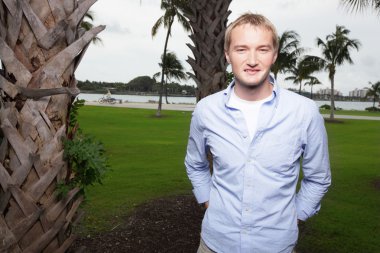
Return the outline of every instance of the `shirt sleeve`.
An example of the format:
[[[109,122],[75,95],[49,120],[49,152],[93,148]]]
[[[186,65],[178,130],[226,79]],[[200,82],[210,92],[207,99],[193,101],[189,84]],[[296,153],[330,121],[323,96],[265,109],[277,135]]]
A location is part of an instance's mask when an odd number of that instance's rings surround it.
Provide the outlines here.
[[[323,117],[320,114],[317,107],[313,105],[312,114],[311,112],[312,117],[306,129],[306,134],[305,132],[306,140],[304,146],[304,150],[302,162],[303,178],[301,183],[301,187],[297,195],[296,200],[297,211],[298,219],[305,220],[317,213],[320,209],[322,199],[331,184],[331,175],[328,148],[327,134],[325,129]]]
[[[197,106],[193,113],[190,128],[190,133],[187,147],[187,151],[185,159],[185,163],[187,174],[193,186],[193,192],[198,202],[199,203],[203,203],[209,200],[210,191],[211,183],[211,176],[208,162],[206,152],[206,141],[204,135],[204,129],[202,125],[201,118],[201,113],[199,107]]]

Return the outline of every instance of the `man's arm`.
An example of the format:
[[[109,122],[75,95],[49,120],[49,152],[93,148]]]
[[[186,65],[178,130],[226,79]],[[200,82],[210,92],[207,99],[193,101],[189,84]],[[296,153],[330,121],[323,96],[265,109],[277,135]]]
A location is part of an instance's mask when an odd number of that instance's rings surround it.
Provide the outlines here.
[[[304,145],[304,151],[303,155],[302,166],[304,177],[301,183],[301,188],[297,195],[296,201],[297,205],[297,211],[298,219],[304,221],[318,212],[320,208],[321,201],[331,183],[331,178],[330,165],[328,151],[328,147],[327,134],[325,129],[323,117],[320,114],[317,107],[313,106],[311,121],[305,130],[306,142]]]
[[[199,203],[203,203],[208,202],[211,184],[211,176],[208,162],[206,152],[206,141],[204,135],[204,127],[201,120],[202,118],[200,110],[198,106],[197,106],[193,113],[190,128],[190,134],[187,149],[187,153],[185,159],[185,163],[187,174],[193,186],[193,192],[198,202]]]

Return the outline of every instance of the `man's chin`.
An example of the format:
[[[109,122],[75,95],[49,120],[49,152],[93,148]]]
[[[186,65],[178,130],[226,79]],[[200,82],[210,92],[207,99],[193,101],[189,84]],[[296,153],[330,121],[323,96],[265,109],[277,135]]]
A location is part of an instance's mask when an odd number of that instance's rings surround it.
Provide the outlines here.
[[[265,82],[265,80],[260,80],[262,81],[242,81],[244,82],[239,81],[240,86],[242,86],[244,88],[253,90],[258,88],[262,86]]]

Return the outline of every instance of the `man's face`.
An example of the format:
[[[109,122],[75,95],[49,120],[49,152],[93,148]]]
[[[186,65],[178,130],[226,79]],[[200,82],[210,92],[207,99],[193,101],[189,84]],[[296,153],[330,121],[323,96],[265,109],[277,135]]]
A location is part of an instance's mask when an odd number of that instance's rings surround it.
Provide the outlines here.
[[[232,70],[234,74],[236,84],[250,89],[259,87],[267,81],[271,66],[275,61],[277,57],[277,51],[274,47],[271,32],[262,27],[256,27],[248,24],[235,27],[231,32],[231,42],[229,48],[225,53],[227,61],[231,64]]]

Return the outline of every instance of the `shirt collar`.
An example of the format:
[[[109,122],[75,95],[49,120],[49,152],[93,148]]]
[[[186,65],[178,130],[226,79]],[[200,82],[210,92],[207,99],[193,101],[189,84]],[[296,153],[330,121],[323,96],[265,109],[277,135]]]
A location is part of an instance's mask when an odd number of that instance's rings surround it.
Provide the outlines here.
[[[275,78],[271,75],[269,75],[269,81],[273,86],[273,96],[272,100],[269,101],[274,102],[275,107],[277,107],[279,97],[280,93],[280,89]],[[232,80],[232,81],[224,91],[223,93],[224,95],[224,103],[227,107],[228,106],[228,102],[230,99],[231,93],[233,92],[233,88],[235,84],[235,80]]]

